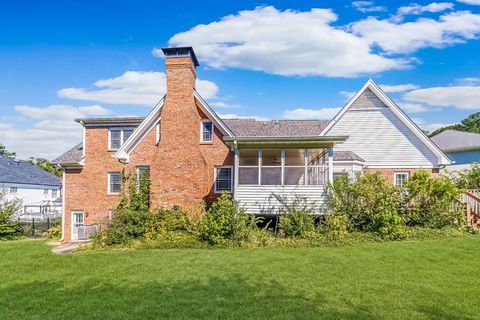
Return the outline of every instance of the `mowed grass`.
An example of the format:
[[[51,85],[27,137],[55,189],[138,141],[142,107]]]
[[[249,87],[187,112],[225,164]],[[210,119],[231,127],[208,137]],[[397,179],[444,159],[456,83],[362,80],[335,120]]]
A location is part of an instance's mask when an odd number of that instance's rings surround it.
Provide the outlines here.
[[[53,255],[44,241],[26,240],[0,243],[0,319],[266,319],[480,319],[480,237],[462,237],[434,240],[378,243],[353,246],[320,248],[283,248],[195,250],[191,249],[85,252],[66,255]]]

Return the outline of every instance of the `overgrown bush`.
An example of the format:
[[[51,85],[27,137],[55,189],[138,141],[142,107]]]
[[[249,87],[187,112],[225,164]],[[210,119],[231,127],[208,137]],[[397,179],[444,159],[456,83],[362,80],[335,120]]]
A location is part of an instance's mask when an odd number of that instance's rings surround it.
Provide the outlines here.
[[[348,216],[344,214],[331,214],[326,216],[322,226],[322,231],[326,236],[331,237],[343,237],[348,234],[348,230],[349,226]]]
[[[459,188],[464,189],[480,189],[480,165],[477,163],[473,163],[470,169],[463,170],[455,172],[449,174],[451,180],[453,180]]]
[[[314,216],[315,212],[315,204],[311,202],[306,198],[295,194],[294,197],[290,197],[277,194],[273,195],[280,205],[279,207],[280,221],[279,226],[281,235],[287,237],[305,237],[315,230]]]
[[[200,231],[200,239],[203,240],[212,245],[224,245],[235,240],[239,240],[242,233],[247,226],[248,222],[248,215],[244,213],[244,211],[240,209],[237,202],[231,198],[230,194],[223,193],[216,202],[214,202],[205,215]]]
[[[333,186],[332,208],[334,214],[344,215],[348,217],[350,231],[374,232],[386,238],[400,239],[405,236],[402,228],[403,222],[402,218],[398,213],[398,208],[400,204],[400,196],[399,191],[381,174],[377,172],[373,173],[367,173],[353,181],[345,174],[335,180]]]
[[[461,225],[465,224],[465,212],[452,205],[459,200],[460,195],[460,191],[453,181],[444,176],[434,177],[424,170],[416,172],[405,182],[403,196],[403,205],[402,212],[406,219],[407,226],[416,226],[434,228],[441,228],[448,225]]]

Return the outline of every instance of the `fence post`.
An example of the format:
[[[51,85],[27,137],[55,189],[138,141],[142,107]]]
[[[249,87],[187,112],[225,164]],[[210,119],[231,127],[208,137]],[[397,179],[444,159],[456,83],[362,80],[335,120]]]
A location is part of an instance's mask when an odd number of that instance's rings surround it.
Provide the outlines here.
[[[32,218],[32,237],[35,237],[35,218]]]
[[[51,218],[47,217],[47,230],[50,229],[50,219]]]

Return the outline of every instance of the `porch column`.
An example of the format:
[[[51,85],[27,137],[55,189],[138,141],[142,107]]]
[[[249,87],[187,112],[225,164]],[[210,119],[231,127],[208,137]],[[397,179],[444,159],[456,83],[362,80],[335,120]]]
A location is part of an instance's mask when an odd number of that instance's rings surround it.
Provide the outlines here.
[[[333,146],[328,149],[328,182],[331,184],[333,184]]]
[[[239,152],[238,148],[235,148],[234,151],[234,179],[233,194],[233,198],[236,199],[237,190],[239,175]]]

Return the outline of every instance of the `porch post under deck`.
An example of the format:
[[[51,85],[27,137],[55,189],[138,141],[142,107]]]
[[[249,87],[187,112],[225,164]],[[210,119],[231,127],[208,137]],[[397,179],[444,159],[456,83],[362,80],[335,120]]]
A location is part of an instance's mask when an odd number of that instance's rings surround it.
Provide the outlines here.
[[[237,190],[239,175],[239,152],[238,148],[235,148],[234,151],[234,181],[233,194],[233,198],[236,199]]]
[[[333,147],[330,147],[328,150],[328,181],[331,185],[333,182]]]

